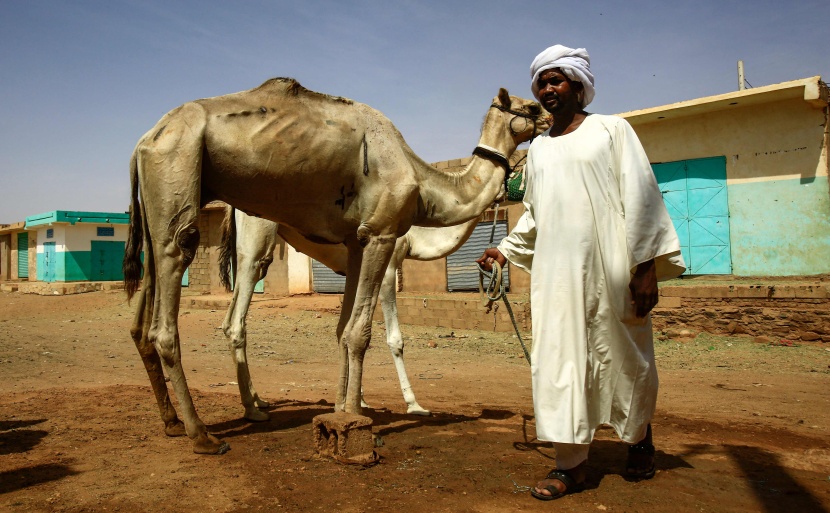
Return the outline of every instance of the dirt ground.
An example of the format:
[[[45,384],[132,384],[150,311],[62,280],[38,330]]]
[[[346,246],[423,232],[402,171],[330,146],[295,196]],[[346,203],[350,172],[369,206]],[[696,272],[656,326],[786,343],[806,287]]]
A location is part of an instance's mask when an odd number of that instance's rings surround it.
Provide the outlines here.
[[[252,423],[243,419],[232,361],[219,326],[225,311],[183,310],[180,319],[183,359],[198,411],[211,431],[230,443],[232,449],[222,457],[193,455],[188,438],[166,438],[145,372],[128,334],[132,313],[122,292],[98,292],[78,295],[49,297],[11,293],[0,295],[0,511],[214,511],[471,512],[551,510],[585,512],[828,512],[830,501],[830,344],[802,343],[792,347],[756,343],[753,339],[708,336],[656,342],[662,384],[654,426],[658,471],[653,480],[631,484],[621,477],[627,452],[611,430],[601,430],[591,452],[587,491],[549,503],[538,502],[525,491],[553,466],[553,448],[535,440],[529,369],[516,338],[502,333],[456,331],[405,325],[407,369],[420,404],[434,413],[430,418],[407,415],[381,324],[375,324],[372,345],[367,355],[364,387],[375,434],[383,438],[380,464],[367,468],[340,464],[313,455],[311,421],[314,416],[332,411],[337,370],[334,335],[338,297],[312,296],[256,301],[249,322],[249,355],[255,387],[272,405],[268,422]]]

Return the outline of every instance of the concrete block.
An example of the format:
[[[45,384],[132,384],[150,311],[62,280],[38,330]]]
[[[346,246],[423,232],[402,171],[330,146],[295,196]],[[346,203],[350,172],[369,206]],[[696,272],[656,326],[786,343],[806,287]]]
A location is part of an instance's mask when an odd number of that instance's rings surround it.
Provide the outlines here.
[[[375,463],[380,459],[374,450],[374,440],[372,434],[372,420],[367,417],[351,413],[341,412],[332,413],[319,415],[313,418],[313,441],[316,452],[319,456],[328,457],[346,463],[352,463],[366,465]]]

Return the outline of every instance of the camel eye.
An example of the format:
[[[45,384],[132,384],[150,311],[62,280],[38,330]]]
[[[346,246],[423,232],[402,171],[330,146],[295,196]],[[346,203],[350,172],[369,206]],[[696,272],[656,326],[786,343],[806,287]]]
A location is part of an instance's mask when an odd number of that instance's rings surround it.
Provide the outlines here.
[[[531,115],[537,116],[541,114],[542,110],[540,105],[536,104],[532,104],[528,106],[528,110]]]

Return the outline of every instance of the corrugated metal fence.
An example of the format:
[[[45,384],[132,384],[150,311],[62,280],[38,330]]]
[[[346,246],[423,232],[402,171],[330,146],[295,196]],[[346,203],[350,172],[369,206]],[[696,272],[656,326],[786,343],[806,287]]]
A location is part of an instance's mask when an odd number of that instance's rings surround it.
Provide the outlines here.
[[[461,291],[478,290],[479,282],[479,271],[475,262],[489,245],[493,228],[493,222],[482,222],[477,226],[468,240],[459,250],[447,257],[447,282],[449,291]],[[496,245],[507,235],[507,221],[497,221],[493,240]],[[509,271],[505,267],[503,277],[505,287],[509,289]]]

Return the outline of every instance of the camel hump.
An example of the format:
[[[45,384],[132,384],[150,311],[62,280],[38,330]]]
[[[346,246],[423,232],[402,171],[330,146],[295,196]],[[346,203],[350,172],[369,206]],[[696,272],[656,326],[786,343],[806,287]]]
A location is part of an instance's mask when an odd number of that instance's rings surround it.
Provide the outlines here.
[[[301,85],[296,79],[285,77],[270,78],[253,91],[261,91],[270,94],[285,94],[291,96],[303,96],[337,102],[352,105],[354,101],[347,98],[316,92],[308,89]]]

